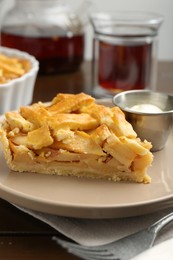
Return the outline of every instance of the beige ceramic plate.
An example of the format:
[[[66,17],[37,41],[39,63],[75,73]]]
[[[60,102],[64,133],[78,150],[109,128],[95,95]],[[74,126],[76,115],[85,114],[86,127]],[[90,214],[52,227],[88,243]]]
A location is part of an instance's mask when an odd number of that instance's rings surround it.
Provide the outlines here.
[[[117,183],[100,180],[80,179],[73,177],[65,177],[44,175],[29,173],[18,173],[10,171],[7,167],[1,151],[0,152],[0,197],[14,204],[31,209],[53,214],[72,217],[85,218],[112,218],[134,216],[150,213],[163,208],[173,205],[173,161],[172,157],[173,145],[173,132],[171,132],[165,149],[154,154],[154,161],[152,166],[149,170],[152,180],[151,184],[121,183]]]

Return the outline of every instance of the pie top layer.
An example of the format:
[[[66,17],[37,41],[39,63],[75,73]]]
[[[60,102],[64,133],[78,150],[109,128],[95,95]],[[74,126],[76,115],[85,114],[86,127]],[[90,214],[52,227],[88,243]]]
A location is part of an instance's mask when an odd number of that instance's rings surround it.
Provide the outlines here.
[[[5,131],[9,144],[10,149],[15,153],[17,149],[21,151],[31,152],[48,160],[50,154],[54,151],[59,151],[62,153],[84,154],[89,156],[94,155],[106,160],[111,156],[121,165],[133,172],[145,169],[152,163],[152,155],[150,151],[151,144],[145,140],[143,143],[137,136],[130,123],[126,121],[124,113],[117,107],[108,107],[96,103],[94,98],[84,93],[76,94],[58,94],[48,105],[41,102],[28,106],[22,106],[18,112],[14,111],[8,112],[5,115],[6,118],[2,124],[0,135]]]

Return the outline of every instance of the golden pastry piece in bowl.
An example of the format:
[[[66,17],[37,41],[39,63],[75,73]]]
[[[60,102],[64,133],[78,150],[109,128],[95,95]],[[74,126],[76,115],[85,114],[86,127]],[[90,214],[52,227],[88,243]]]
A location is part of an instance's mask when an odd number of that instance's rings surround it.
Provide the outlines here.
[[[31,104],[32,100],[34,87],[37,74],[38,73],[39,65],[38,61],[32,56],[25,52],[14,49],[4,47],[0,47],[0,114],[3,114],[8,111],[18,109],[22,105],[27,105]]]
[[[149,142],[140,140],[137,136],[130,123],[126,121],[124,114],[118,107],[110,107],[97,103],[94,98],[84,93],[74,94],[66,94],[60,93],[49,104],[40,102],[34,104],[30,106],[22,106],[18,112],[7,112],[4,119],[1,124],[0,133],[0,139],[6,161],[11,170],[22,172],[26,171],[38,173],[94,178],[98,178],[116,181],[131,181],[141,183],[150,183],[150,178],[147,174],[147,168],[151,165],[153,157],[150,151],[151,145]]]

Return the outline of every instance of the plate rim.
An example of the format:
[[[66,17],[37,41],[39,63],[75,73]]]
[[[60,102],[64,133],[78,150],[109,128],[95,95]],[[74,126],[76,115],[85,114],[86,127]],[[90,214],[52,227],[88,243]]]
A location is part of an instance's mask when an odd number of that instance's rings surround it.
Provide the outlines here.
[[[16,204],[20,206],[26,207],[25,201],[29,203],[30,207],[29,208],[36,211],[38,203],[42,207],[38,210],[47,213],[70,217],[82,218],[86,216],[83,214],[78,214],[78,211],[82,209],[85,213],[87,218],[92,218],[96,219],[101,218],[123,217],[142,215],[140,212],[141,208],[148,205],[148,212],[145,210],[146,213],[154,212],[159,204],[162,203],[159,207],[159,209],[163,209],[173,205],[173,190],[171,194],[164,195],[158,198],[154,198],[150,200],[146,200],[141,202],[139,200],[138,202],[122,203],[118,205],[114,204],[104,205],[106,204],[98,205],[81,205],[80,203],[74,204],[76,203],[65,203],[52,201],[48,199],[38,197],[28,194],[22,192],[3,185],[0,180],[0,197],[12,203]],[[97,101],[101,102],[110,102],[113,100],[109,98],[105,98]],[[126,212],[129,209],[137,209],[138,213],[135,214]],[[65,209],[65,215],[63,213],[65,208],[71,209],[73,211],[69,214]],[[2,153],[4,152],[0,151],[0,159],[5,160]],[[21,203],[16,203],[19,197],[23,199]],[[5,115],[0,115],[0,123],[4,116]],[[109,214],[112,210],[115,214]],[[48,205],[48,210],[43,207],[47,207]],[[49,101],[44,103],[50,103]],[[144,185],[150,185],[149,183]],[[135,184],[138,185],[143,185],[141,184]],[[57,213],[57,208],[59,209]],[[153,209],[151,208],[153,205]]]

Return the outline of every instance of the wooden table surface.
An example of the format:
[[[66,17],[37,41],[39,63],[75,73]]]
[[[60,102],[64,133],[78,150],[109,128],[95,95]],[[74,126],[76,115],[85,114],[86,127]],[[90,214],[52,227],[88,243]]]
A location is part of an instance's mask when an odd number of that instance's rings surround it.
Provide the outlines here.
[[[14,260],[31,260],[39,259],[46,260],[44,259],[55,260],[53,259],[71,260],[80,259],[68,253],[54,242],[50,237],[41,235],[37,236],[32,235],[30,236],[22,235],[24,236],[17,236],[15,235],[11,236],[7,235],[7,232],[12,231],[28,231],[32,233],[36,231],[47,232],[54,230],[46,224],[22,212],[12,205],[4,200],[0,198],[0,231],[5,232],[0,237],[0,259],[5,260],[11,259]],[[38,76],[36,82],[34,91],[33,102],[42,101],[44,102],[49,101],[59,92],[70,93],[78,93],[82,91],[90,94],[92,93],[91,82],[91,62],[85,62],[77,72],[68,74],[47,76]],[[160,62],[158,69],[158,79],[157,90],[173,94],[173,62]]]

